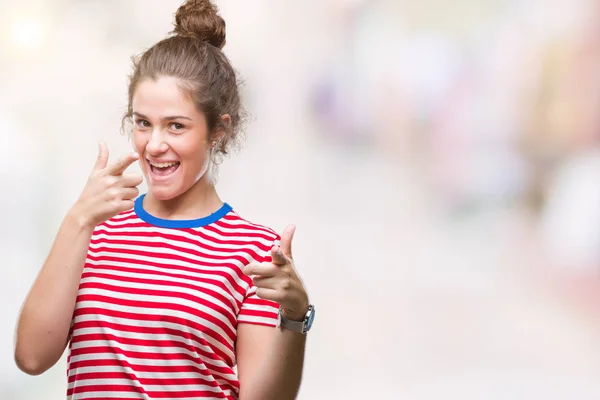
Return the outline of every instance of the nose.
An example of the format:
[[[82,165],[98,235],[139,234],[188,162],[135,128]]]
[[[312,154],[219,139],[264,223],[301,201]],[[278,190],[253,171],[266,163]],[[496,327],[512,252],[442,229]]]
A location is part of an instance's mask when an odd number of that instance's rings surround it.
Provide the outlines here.
[[[158,155],[163,153],[168,150],[168,145],[165,140],[163,133],[159,128],[154,128],[149,138],[148,142],[146,146],[146,152],[152,155]]]

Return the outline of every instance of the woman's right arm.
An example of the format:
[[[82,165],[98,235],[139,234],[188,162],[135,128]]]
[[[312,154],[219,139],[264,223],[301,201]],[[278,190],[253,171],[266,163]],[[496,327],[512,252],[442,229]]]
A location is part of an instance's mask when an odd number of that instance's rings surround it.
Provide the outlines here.
[[[69,339],[69,333],[80,281],[91,237],[95,226],[117,214],[133,207],[133,200],[139,193],[137,187],[143,179],[139,174],[122,175],[125,169],[140,157],[136,154],[127,155],[113,165],[107,167],[108,151],[105,145],[101,144],[98,159],[86,186],[79,199],[63,220],[50,252],[24,303],[19,316],[15,338],[15,362],[22,371],[31,375],[39,375],[53,366],[61,358]]]
[[[84,219],[71,210],[66,216],[57,234],[54,244],[23,305],[17,327],[15,349],[15,360],[18,367],[27,374],[36,375],[43,373],[55,364],[60,358],[67,344],[69,332],[80,280],[89,244],[94,227],[87,225]]]

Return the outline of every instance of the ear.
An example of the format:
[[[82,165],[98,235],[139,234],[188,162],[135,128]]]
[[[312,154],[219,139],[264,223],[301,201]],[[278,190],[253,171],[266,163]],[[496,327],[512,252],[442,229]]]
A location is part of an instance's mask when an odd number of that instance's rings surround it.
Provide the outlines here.
[[[231,118],[229,114],[225,114],[220,117],[220,118],[223,124],[221,125],[225,127],[225,129],[224,129],[220,127],[213,133],[211,141],[214,143],[216,143],[220,142],[222,138],[226,135],[227,131],[231,124]]]
[[[223,114],[221,117],[221,119],[226,127],[229,128],[231,124],[231,118],[229,114]]]

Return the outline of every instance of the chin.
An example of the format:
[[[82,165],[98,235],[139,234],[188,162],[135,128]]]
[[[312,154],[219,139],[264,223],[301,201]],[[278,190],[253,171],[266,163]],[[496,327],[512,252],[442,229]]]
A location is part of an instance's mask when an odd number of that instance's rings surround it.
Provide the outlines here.
[[[176,190],[166,187],[154,187],[150,186],[148,189],[154,199],[161,201],[166,201],[171,200],[177,197],[181,194],[180,191]]]

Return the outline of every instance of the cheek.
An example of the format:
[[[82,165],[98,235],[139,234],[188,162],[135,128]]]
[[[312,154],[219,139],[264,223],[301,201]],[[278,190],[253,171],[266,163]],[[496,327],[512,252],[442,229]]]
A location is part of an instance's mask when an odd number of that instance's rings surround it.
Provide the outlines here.
[[[185,138],[181,138],[182,140],[176,143],[172,143],[171,148],[183,159],[190,163],[195,165],[202,164],[208,159],[208,148],[206,144],[200,140],[195,137],[190,135],[190,136]]]
[[[133,149],[136,152],[141,156],[137,163],[145,174],[148,167],[144,157],[145,150],[147,143],[143,135],[139,135],[134,132],[131,137],[130,142]]]
[[[133,149],[141,155],[143,155],[147,142],[145,139],[144,135],[137,133],[134,131],[132,134],[131,139],[130,139]]]

